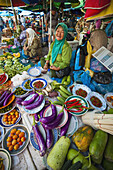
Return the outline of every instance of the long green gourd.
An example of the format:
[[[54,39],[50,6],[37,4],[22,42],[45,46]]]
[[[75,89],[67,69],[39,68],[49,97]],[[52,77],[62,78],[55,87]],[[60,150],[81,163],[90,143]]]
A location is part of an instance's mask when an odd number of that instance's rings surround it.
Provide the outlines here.
[[[108,142],[106,147],[104,155],[105,159],[106,159],[111,162],[113,162],[113,135],[111,135],[109,134],[108,138]]]
[[[47,164],[54,170],[60,170],[63,165],[68,151],[70,144],[70,139],[68,137],[62,136],[56,143],[50,152],[47,158]]]
[[[101,164],[103,156],[103,155],[107,141],[108,137],[108,134],[105,132],[101,130],[98,130],[95,134],[93,138],[91,143],[90,144],[89,148],[89,152],[91,155],[92,160],[96,163],[99,164]]]

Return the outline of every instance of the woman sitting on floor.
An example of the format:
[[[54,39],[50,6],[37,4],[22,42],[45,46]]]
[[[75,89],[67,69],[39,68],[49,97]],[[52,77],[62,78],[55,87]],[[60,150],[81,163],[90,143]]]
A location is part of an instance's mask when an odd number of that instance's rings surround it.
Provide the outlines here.
[[[25,43],[24,44],[23,51],[22,49],[22,54],[23,58],[28,59],[34,59],[34,61],[37,57],[40,58],[42,54],[42,49],[41,45],[40,40],[36,33],[33,29],[29,28],[27,29],[26,30],[26,34],[27,38]]]
[[[56,37],[54,42],[51,44],[49,52],[46,59],[45,60],[42,56],[41,61],[41,66],[46,70],[48,70],[49,66],[50,67],[51,75],[51,77],[56,77],[60,78],[66,75],[66,76],[70,74],[71,69],[70,68],[70,62],[72,54],[72,49],[71,47],[66,40],[67,32],[68,34],[68,29],[67,25],[63,23],[60,23],[56,26],[55,31],[55,37]],[[45,61],[45,65],[44,63]]]

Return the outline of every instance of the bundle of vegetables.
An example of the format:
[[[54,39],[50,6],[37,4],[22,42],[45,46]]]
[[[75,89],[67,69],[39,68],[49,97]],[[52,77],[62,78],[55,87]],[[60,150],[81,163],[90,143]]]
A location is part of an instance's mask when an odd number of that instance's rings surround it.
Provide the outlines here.
[[[111,134],[112,136],[113,134],[113,127],[112,129],[113,123],[113,114],[106,114],[98,113],[100,112],[95,110],[93,111],[89,112],[91,113],[87,112],[84,116],[83,114],[82,119],[83,123],[91,126],[97,129],[99,129]]]
[[[7,73],[9,78],[11,79],[13,77],[17,74],[24,72],[22,71],[27,71],[31,66],[32,65],[24,66],[24,65],[20,63],[18,58],[12,58],[14,59],[9,59],[5,61],[5,65],[3,69],[3,71]]]
[[[29,94],[24,97],[20,98],[19,98],[16,100],[17,104],[25,106],[26,109],[31,110],[39,106],[40,106],[43,101],[44,97],[42,94],[35,93],[33,90],[31,93],[27,93]],[[28,100],[25,99],[29,96],[32,95],[30,99]]]
[[[58,115],[57,114],[56,106],[52,104],[51,103],[52,114],[49,116],[40,118],[39,120],[43,125],[45,129],[53,129],[57,127],[60,123],[62,119],[64,113],[63,110],[63,106],[62,108]]]
[[[68,76],[64,76],[61,83],[65,85],[69,85],[71,82],[71,76],[69,74]]]
[[[89,158],[89,162],[88,159],[84,156],[78,151],[74,149],[70,148],[67,154],[67,161],[68,165],[67,166],[69,165],[70,169],[67,170],[78,170],[81,162],[82,166],[80,169],[86,170],[84,169],[91,170],[97,170],[97,169],[92,163],[91,165],[90,156]]]
[[[3,92],[0,97],[0,109],[5,108],[6,107],[14,101],[15,97],[12,92],[11,92],[7,90]]]
[[[57,97],[58,101],[55,101],[54,104],[63,105],[64,105],[65,101],[68,97],[72,95],[67,89],[68,88],[66,88],[61,85],[60,84],[58,92],[60,93],[61,97],[57,96],[59,97]]]
[[[51,82],[52,89],[56,91],[58,91],[61,85],[62,86],[66,88],[67,86],[61,83],[59,83],[55,80]]]
[[[33,124],[32,128],[37,142],[38,143],[40,156],[44,156],[46,153],[46,144],[42,135],[36,123],[35,124],[35,119],[33,115]]]

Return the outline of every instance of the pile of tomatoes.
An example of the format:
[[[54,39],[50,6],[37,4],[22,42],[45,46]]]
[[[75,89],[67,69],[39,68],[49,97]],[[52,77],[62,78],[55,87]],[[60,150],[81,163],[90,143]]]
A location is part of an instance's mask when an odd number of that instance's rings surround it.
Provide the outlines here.
[[[14,124],[17,120],[19,116],[19,112],[15,109],[12,110],[12,111],[7,114],[6,113],[3,117],[3,121],[4,123],[9,125]]]
[[[25,132],[24,132],[20,130],[18,130],[14,128],[14,129],[11,130],[10,134],[7,139],[7,146],[10,152],[11,151],[14,149],[14,150],[18,150],[21,145],[23,145],[23,143],[26,139],[25,136]]]

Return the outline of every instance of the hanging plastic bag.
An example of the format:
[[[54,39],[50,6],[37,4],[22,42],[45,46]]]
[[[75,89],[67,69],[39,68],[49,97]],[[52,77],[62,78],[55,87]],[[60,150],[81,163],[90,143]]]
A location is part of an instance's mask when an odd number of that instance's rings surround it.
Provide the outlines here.
[[[92,53],[92,49],[91,45],[89,41],[87,41],[87,50],[88,54],[85,58],[85,68],[90,68],[90,62]]]

